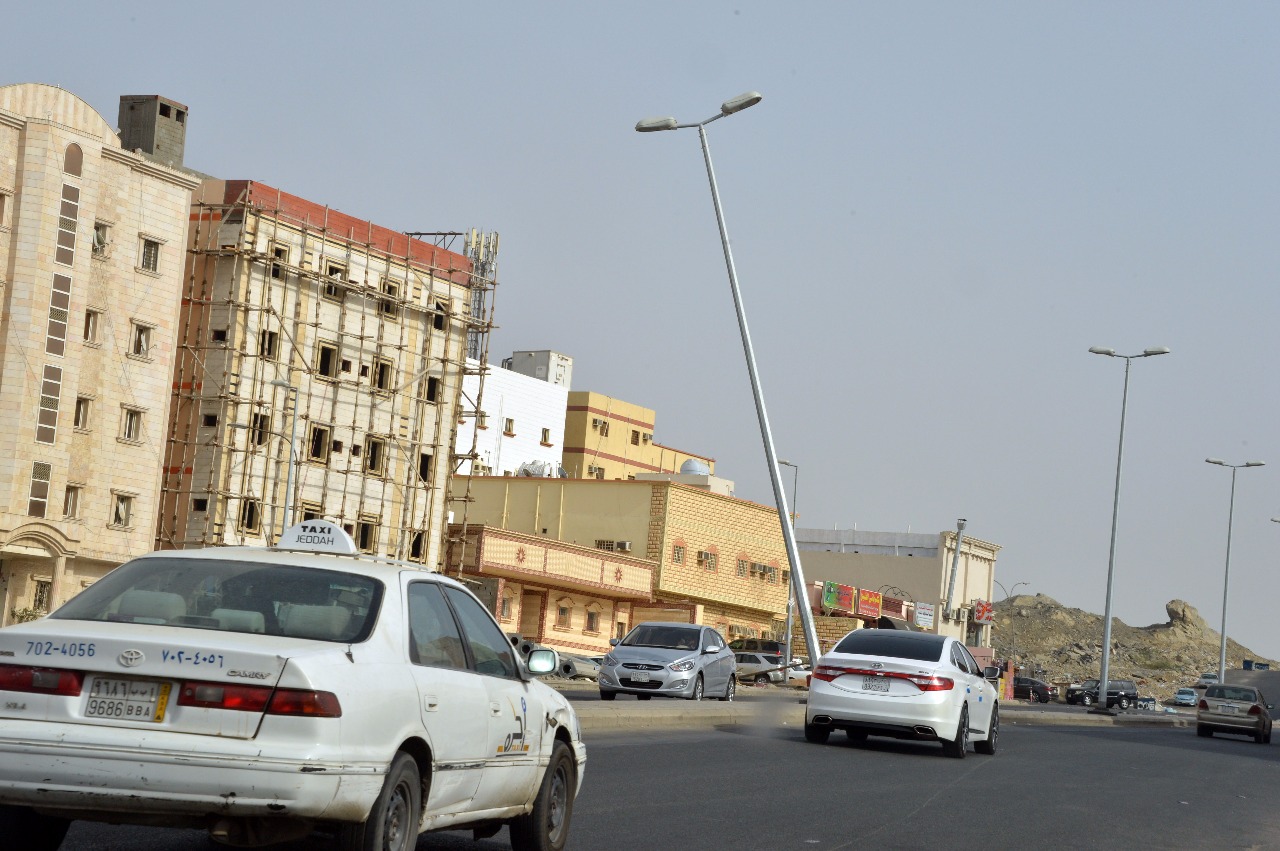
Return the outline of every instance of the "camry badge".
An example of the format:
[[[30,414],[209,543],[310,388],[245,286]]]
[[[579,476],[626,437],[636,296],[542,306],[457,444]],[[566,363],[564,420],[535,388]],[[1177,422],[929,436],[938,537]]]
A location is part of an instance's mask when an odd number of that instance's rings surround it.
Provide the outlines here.
[[[145,656],[142,651],[134,649],[130,649],[122,652],[118,657],[118,662],[124,667],[134,667],[145,661]]]

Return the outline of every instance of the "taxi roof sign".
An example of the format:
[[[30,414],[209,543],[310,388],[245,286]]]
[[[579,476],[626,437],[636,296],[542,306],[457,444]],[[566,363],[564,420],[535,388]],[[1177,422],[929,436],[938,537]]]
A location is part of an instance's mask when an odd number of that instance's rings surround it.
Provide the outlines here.
[[[314,519],[301,522],[284,530],[276,545],[276,549],[307,552],[352,555],[357,554],[357,548],[351,536],[338,524],[323,519]]]

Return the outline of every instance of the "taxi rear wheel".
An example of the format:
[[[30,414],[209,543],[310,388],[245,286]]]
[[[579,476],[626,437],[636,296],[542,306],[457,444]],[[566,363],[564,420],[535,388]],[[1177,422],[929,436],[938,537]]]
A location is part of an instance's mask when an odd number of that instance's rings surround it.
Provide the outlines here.
[[[561,851],[566,847],[574,797],[576,771],[573,757],[569,747],[559,740],[553,746],[552,756],[531,812],[512,820],[509,828],[512,851]]]
[[[416,846],[421,815],[421,781],[416,762],[408,754],[400,752],[393,761],[382,790],[365,823],[344,825],[339,837],[339,847],[344,851],[410,851]]]
[[[61,845],[70,825],[70,820],[38,814],[26,807],[0,806],[0,834],[6,837],[8,841],[17,840],[22,848],[32,851],[56,851]]]

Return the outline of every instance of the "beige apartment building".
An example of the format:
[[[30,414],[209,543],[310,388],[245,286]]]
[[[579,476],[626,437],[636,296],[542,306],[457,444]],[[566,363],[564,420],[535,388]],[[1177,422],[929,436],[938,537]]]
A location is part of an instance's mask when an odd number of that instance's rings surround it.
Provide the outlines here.
[[[208,179],[197,188],[191,209],[190,247],[178,336],[157,548],[180,548],[228,544],[270,544],[292,522],[322,516],[342,523],[362,551],[438,566],[446,516],[454,430],[460,418],[475,415],[462,401],[460,389],[467,361],[485,362],[497,235],[405,235],[255,181]]]
[[[705,467],[705,473],[714,473],[714,459],[662,445],[654,441],[655,410],[589,391],[570,391],[566,415],[562,465],[571,477],[603,480],[630,479],[640,474],[677,473],[687,461],[692,460]]]
[[[39,84],[0,86],[0,625],[55,607],[120,563],[152,548],[177,327],[192,177],[126,150],[110,124],[86,102],[61,88]],[[185,107],[166,100],[166,122],[185,122]]]
[[[611,637],[646,619],[712,624],[730,638],[752,636],[773,637],[784,630],[789,571],[777,509],[675,481],[649,481],[500,477],[474,477],[469,482],[468,536],[477,524],[483,528],[479,542],[460,533],[454,537],[467,545],[454,550],[446,569],[494,579],[495,610],[507,630],[556,647],[602,653]],[[458,479],[454,491],[468,487],[466,480]]]

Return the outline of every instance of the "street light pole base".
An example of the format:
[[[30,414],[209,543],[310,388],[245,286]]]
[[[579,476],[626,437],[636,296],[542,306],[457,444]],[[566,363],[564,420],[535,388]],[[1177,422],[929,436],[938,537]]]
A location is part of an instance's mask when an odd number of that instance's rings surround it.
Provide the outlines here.
[[[1103,715],[1114,717],[1118,715],[1116,711],[1108,707],[1096,706],[1088,710],[1088,714]]]

